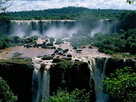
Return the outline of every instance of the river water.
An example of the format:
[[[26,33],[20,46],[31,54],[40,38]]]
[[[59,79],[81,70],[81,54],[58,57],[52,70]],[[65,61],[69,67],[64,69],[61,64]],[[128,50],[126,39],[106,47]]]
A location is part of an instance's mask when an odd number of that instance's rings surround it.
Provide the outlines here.
[[[12,47],[1,50],[0,51],[0,59],[3,59],[13,57],[15,53],[17,53],[21,54],[21,57],[31,57],[31,58],[36,56],[40,56],[53,54],[54,50],[53,49],[49,49],[37,48],[28,48],[21,46],[15,46],[17,47]]]

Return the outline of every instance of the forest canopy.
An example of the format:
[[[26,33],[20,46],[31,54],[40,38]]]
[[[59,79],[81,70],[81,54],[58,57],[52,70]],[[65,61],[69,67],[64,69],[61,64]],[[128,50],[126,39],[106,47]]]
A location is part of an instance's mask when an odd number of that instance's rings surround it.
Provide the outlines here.
[[[20,20],[20,19],[24,20],[23,19],[29,20],[34,19],[38,20],[43,19],[73,19],[75,20],[91,18],[102,19],[115,19],[125,10],[121,10],[107,9],[91,9],[83,7],[73,7],[69,6],[71,7],[57,8],[53,9],[41,10],[23,11],[17,12],[10,12],[6,13],[10,16],[10,19],[16,20],[16,19]]]

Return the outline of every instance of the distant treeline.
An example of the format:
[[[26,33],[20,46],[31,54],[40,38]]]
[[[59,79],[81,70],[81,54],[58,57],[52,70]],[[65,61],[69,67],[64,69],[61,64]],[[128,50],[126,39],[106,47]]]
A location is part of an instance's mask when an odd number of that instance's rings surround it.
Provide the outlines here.
[[[51,9],[43,10],[36,10],[28,11],[12,12],[7,12],[8,16],[9,17],[5,16],[5,19],[20,20],[29,20],[34,19],[38,20],[43,19],[72,19],[76,20],[87,19],[93,18],[98,19],[114,19],[118,18],[121,13],[125,11],[124,10],[120,10],[108,9],[90,9],[82,7],[66,7],[62,8]]]

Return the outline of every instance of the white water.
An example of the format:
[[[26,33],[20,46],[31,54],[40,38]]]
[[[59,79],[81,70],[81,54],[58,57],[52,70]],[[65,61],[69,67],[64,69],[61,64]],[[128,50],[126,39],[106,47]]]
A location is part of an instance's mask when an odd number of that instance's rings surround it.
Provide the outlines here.
[[[13,35],[21,37],[26,36],[42,36],[42,37],[45,36],[59,38],[65,36],[63,35],[67,35],[69,36],[73,34],[78,32],[80,29],[78,25],[74,26],[75,23],[77,23],[73,20],[11,20],[12,27],[11,27],[10,31],[10,35]]]
[[[123,67],[127,66],[126,65],[126,59],[123,59]]]
[[[46,67],[51,67],[47,65],[46,64],[44,69],[42,69],[41,64],[35,64],[34,66],[35,68],[33,72],[32,83],[32,92],[33,90],[32,102],[44,102],[45,99],[46,101],[47,102],[49,101],[49,91],[50,87],[49,89],[50,77],[49,72],[46,68],[45,70]]]
[[[108,95],[103,92],[103,80],[106,78],[105,71],[108,60],[108,58],[104,59],[105,58],[95,58],[97,59],[93,58],[90,58],[89,60],[88,58],[86,62],[88,62],[90,69],[91,72],[91,76],[90,80],[93,79],[94,83],[94,87],[96,99],[96,102],[107,102],[108,100]]]
[[[118,32],[117,31],[118,20],[115,21],[114,29],[114,33]]]

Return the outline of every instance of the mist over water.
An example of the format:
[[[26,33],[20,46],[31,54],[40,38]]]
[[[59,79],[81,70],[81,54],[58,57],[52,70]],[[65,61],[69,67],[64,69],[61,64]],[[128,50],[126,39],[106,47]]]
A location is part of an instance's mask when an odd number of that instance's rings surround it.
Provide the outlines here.
[[[96,26],[90,31],[91,36],[93,36],[97,33],[109,34],[118,32],[117,25],[118,27],[118,20],[112,21],[107,19],[105,20],[98,20],[100,21],[96,22]]]
[[[79,25],[77,25],[75,21],[38,21],[34,20],[36,21],[13,21],[11,22],[12,26],[10,33],[10,35],[20,36],[21,37],[26,36],[30,37],[28,36],[45,36],[58,38],[66,36],[70,36],[75,33],[76,33],[80,30],[81,26],[80,28]]]
[[[0,33],[12,36],[17,36],[21,37],[26,36],[28,37],[33,36],[45,36],[58,38],[65,37],[70,37],[74,34],[78,33],[79,32],[86,32],[92,36],[93,36],[97,33],[101,33],[106,34],[116,33],[117,32],[119,28],[118,27],[118,22],[117,20],[113,21],[107,19],[105,20],[89,20],[83,21],[65,20],[55,20],[57,21],[53,20],[12,20],[9,22],[0,26]],[[6,33],[4,32],[2,31],[6,31]],[[6,30],[3,30],[4,29]]]

